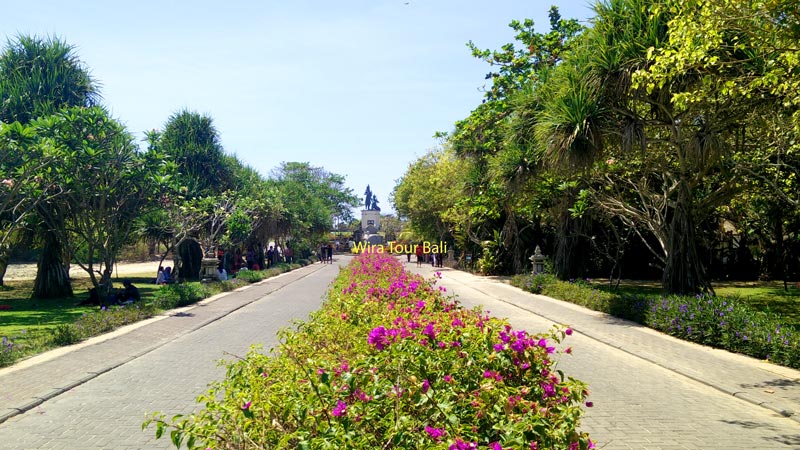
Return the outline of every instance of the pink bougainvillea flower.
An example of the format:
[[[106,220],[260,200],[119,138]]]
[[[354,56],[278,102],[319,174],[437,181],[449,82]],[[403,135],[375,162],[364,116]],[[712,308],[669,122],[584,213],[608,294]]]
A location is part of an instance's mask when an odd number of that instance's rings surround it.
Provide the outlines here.
[[[249,409],[252,403],[252,401],[247,401],[249,402],[244,403],[242,407],[240,408],[244,411],[250,410]]]
[[[489,444],[489,448],[492,450],[504,450],[499,442],[494,442]]]
[[[387,331],[384,326],[380,326],[373,329],[370,333],[368,337],[368,343],[373,346],[378,350],[383,350],[388,344],[388,340]]]
[[[424,429],[425,432],[432,438],[438,441],[439,440],[444,436],[445,432],[443,429],[431,427],[431,426],[426,425]]]
[[[347,406],[347,405],[344,401],[340,400],[338,400],[336,406],[333,408],[332,413],[333,416],[338,417],[342,416],[346,414]]]
[[[426,379],[424,380],[423,381],[422,388],[422,392],[425,393],[427,393],[430,388],[430,382]]]
[[[593,407],[593,402],[589,401],[588,401],[584,404],[588,407]]]
[[[566,336],[567,335],[571,335],[573,334],[573,330],[571,328],[567,328],[565,331]]]
[[[447,383],[452,383],[453,381],[453,377],[450,375],[444,375],[443,377],[443,381],[445,381]]]

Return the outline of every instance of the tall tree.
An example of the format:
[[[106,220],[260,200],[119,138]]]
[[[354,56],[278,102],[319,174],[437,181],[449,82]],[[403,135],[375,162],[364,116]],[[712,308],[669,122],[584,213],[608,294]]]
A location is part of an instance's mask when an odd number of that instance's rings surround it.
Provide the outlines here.
[[[21,35],[14,41],[9,41],[0,58],[0,121],[8,123],[16,121],[27,123],[36,118],[52,114],[63,108],[73,106],[92,106],[100,100],[98,85],[92,78],[88,70],[78,58],[73,47],[57,37],[43,39],[38,37]],[[34,296],[42,298],[67,296],[73,294],[65,264],[67,243],[58,241],[51,230],[65,227],[63,222],[51,222],[48,226],[40,227],[39,233],[43,239],[43,247],[39,261],[34,291]],[[38,212],[55,220],[60,220],[59,207],[55,198],[37,205]]]
[[[226,155],[220,141],[220,137],[211,117],[184,109],[175,113],[168,119],[162,132],[151,135],[151,140],[156,138],[158,151],[167,156],[175,163],[180,174],[179,181],[184,188],[186,196],[190,198],[218,194],[235,187],[235,160]]]

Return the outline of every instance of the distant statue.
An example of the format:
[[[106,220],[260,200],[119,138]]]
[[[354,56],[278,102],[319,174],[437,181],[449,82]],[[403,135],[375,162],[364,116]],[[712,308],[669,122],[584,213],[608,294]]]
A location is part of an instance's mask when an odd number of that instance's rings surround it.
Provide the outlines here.
[[[371,204],[372,202],[372,207],[371,209],[376,211],[380,211],[379,203],[377,198],[373,193]]]
[[[370,210],[372,209],[372,205],[373,199],[374,198],[369,185],[368,184],[365,193],[365,208],[366,210]]]

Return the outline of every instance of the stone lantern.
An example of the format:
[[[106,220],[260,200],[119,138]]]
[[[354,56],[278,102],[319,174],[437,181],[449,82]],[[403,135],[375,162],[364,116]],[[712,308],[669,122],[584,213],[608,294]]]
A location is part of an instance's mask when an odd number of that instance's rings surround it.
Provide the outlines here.
[[[546,258],[542,253],[540,248],[537,244],[534,253],[529,259],[532,264],[532,274],[536,275],[537,274],[543,274],[545,270],[544,266]]]

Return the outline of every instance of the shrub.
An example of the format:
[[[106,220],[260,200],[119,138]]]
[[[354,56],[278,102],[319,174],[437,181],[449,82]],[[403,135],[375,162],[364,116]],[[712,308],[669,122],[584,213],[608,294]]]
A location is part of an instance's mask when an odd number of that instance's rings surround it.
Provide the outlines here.
[[[130,305],[105,307],[82,315],[72,324],[66,324],[74,329],[74,334],[80,340],[116,329],[121,326],[136,322],[153,316],[157,311],[153,305],[145,305],[141,303]],[[69,337],[68,331],[64,336]]]
[[[225,280],[219,282],[219,287],[222,292],[227,292],[232,291],[246,284],[244,281],[236,278]]]
[[[163,286],[155,292],[153,299],[153,305],[160,309],[170,309],[191,304],[196,302],[213,294],[207,285],[197,282],[187,282],[185,283],[170,284]]]
[[[653,297],[618,295],[598,290],[588,280],[566,283],[548,275],[521,275],[512,278],[512,284],[530,292],[543,294],[634,321],[679,338],[739,353],[794,368],[800,368],[800,338],[794,331],[783,326],[780,315],[756,310],[736,297],[702,296],[679,296]]]
[[[83,338],[79,332],[79,330],[74,324],[58,324],[56,327],[52,336],[52,343],[57,346],[62,346],[74,344],[80,342]]]
[[[261,271],[247,270],[242,270],[236,273],[236,278],[249,283],[254,283],[262,280],[265,278],[265,274]]]
[[[323,307],[293,329],[280,332],[281,344],[273,357],[253,348],[244,359],[227,364],[227,377],[198,399],[206,407],[198,413],[169,420],[157,413],[143,425],[155,423],[158,438],[170,427],[173,445],[187,444],[189,448],[338,448],[361,449],[388,448],[516,448],[592,448],[588,436],[577,429],[587,391],[583,382],[566,377],[555,368],[556,344],[572,331],[560,328],[539,336],[513,330],[506,322],[486,315],[478,309],[466,311],[421,277],[407,273],[393,257],[363,254],[338,276]]]

